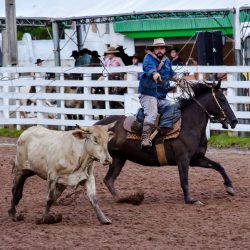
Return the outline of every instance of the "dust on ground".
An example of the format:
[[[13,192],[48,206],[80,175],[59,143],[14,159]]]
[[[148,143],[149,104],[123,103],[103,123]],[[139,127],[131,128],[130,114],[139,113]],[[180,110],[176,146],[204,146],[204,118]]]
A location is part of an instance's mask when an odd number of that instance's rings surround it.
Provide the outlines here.
[[[138,191],[143,192],[144,198],[143,202],[136,206],[124,203],[117,203],[110,194],[102,181],[107,171],[106,167],[97,164],[95,171],[97,194],[101,208],[112,221],[112,225],[104,226],[100,225],[86,197],[85,191],[68,188],[63,194],[56,205],[51,208],[54,213],[61,213],[63,218],[61,223],[50,225],[36,225],[35,220],[42,216],[45,207],[46,191],[46,182],[35,176],[28,179],[24,188],[23,198],[17,208],[18,212],[24,215],[24,220],[19,222],[12,222],[9,218],[7,212],[10,206],[12,181],[13,177],[11,171],[16,149],[13,145],[17,139],[0,138],[0,231],[0,249],[125,249],[209,249],[250,249],[250,153],[246,150],[230,150],[209,149],[207,155],[212,159],[221,163],[233,181],[236,195],[232,197],[226,193],[221,176],[213,170],[198,168],[190,168],[190,188],[192,196],[203,201],[206,205],[185,205],[183,201],[183,195],[180,187],[177,167],[144,167],[131,162],[127,162],[116,182],[116,187],[121,196],[128,196]]]

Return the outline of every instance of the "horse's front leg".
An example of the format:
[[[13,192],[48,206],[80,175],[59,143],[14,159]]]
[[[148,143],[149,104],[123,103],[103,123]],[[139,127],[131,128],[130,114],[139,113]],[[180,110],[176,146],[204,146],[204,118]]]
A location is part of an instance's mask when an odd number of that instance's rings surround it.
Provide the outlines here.
[[[188,176],[189,172],[189,160],[185,159],[181,160],[180,160],[176,163],[178,163],[178,168],[179,172],[180,182],[183,192],[184,196],[184,200],[186,204],[204,204],[200,201],[192,198],[191,197],[189,190]]]
[[[208,158],[204,156],[203,157],[197,158],[193,160],[190,164],[192,166],[196,166],[200,167],[213,169],[220,173],[224,181],[224,184],[226,188],[226,190],[230,195],[234,196],[234,191],[231,179],[230,179],[225,170],[220,164],[216,162],[211,160]]]

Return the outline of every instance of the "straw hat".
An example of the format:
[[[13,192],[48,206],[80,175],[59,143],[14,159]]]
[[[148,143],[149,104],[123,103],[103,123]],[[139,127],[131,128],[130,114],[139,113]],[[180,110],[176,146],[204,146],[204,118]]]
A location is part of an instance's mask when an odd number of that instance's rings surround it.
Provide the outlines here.
[[[163,38],[156,38],[158,39],[154,39],[152,47],[162,46],[166,47],[167,46]]]
[[[104,52],[107,54],[112,54],[120,52],[114,48],[116,47],[108,47],[107,51]]]

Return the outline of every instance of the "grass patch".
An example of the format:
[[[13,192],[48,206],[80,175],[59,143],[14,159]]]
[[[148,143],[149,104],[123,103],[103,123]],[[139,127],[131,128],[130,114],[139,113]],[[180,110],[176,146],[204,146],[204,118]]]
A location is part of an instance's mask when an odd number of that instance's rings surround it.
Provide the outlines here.
[[[12,138],[19,137],[23,131],[21,130],[12,129],[6,128],[0,128],[0,136],[9,137],[14,137]]]
[[[208,144],[213,147],[220,148],[228,148],[232,147],[241,148],[249,148],[250,150],[250,137],[246,137],[230,136],[228,134],[222,133],[220,134],[216,134],[211,136],[208,141]],[[12,129],[6,128],[0,128],[0,136],[8,137],[12,137],[15,138],[20,136],[23,131],[21,130]]]
[[[213,135],[210,137],[208,142],[210,146],[216,147],[219,148],[228,148],[232,147],[241,148],[250,148],[250,137],[246,137],[230,136],[226,134],[219,134],[217,135]]]

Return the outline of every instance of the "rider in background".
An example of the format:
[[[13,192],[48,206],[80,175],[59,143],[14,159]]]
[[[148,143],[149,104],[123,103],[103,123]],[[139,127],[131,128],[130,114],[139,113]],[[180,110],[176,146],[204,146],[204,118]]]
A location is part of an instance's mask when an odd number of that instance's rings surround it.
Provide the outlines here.
[[[169,80],[177,81],[176,74],[172,69],[172,65],[169,59],[166,55],[166,44],[163,38],[154,39],[152,47],[152,51],[148,51],[143,61],[143,70],[144,72],[140,79],[138,92],[141,105],[143,108],[145,117],[143,125],[142,140],[141,147],[151,147],[152,143],[150,137],[155,129],[155,124],[158,113],[162,112],[166,106],[170,106],[172,103],[166,99],[166,95],[170,86]]]

